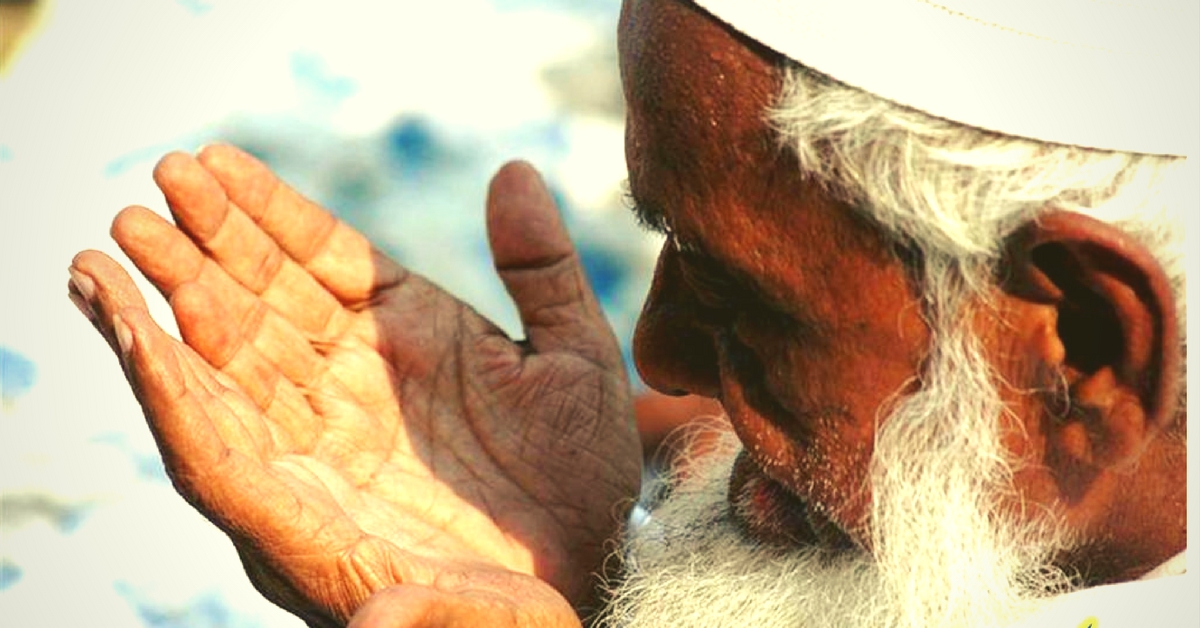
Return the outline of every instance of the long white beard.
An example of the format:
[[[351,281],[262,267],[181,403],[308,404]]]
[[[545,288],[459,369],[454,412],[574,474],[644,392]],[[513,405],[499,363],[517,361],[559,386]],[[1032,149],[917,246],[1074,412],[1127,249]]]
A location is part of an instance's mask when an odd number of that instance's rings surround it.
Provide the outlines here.
[[[1048,563],[1051,554],[1068,546],[1057,525],[1016,523],[998,507],[997,493],[1009,485],[1012,465],[1001,446],[997,425],[1004,408],[989,377],[989,368],[969,338],[954,337],[940,342],[923,390],[900,401],[880,429],[872,462],[871,553],[856,551],[835,554],[815,547],[786,551],[764,547],[744,538],[731,519],[726,493],[737,440],[704,460],[689,462],[687,475],[653,513],[650,522],[632,531],[626,549],[626,579],[615,588],[612,603],[601,625],[624,628],[659,627],[827,627],[913,628],[1005,625],[1039,608],[1051,597],[1070,588],[1069,578]]]

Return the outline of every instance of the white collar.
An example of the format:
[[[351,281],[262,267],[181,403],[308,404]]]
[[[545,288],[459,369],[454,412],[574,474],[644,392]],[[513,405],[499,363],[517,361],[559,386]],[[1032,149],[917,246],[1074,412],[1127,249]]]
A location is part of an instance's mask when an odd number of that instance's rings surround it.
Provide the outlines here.
[[[1200,625],[1200,606],[1195,603],[1196,575],[1186,575],[1186,551],[1173,557],[1138,580],[1122,583],[1088,588],[1057,598],[1035,616],[1013,626],[1012,628],[1134,628]]]

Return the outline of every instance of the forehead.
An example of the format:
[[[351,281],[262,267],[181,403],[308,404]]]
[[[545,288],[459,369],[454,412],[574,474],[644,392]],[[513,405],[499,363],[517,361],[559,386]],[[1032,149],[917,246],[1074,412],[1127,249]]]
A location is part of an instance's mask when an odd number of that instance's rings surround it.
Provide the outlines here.
[[[632,120],[634,135],[653,133],[656,140],[667,141],[677,157],[704,156],[709,163],[715,158],[739,157],[731,154],[708,156],[706,152],[715,148],[745,148],[728,144],[729,138],[753,136],[758,142],[769,137],[763,118],[779,89],[777,72],[769,53],[753,42],[741,37],[686,0],[626,0],[623,6],[619,32],[620,63],[626,98],[634,112]]]
[[[627,0],[623,7],[619,33],[620,62],[627,105],[626,153],[631,191],[641,208],[662,213],[678,234],[705,241],[705,229],[726,231],[720,222],[746,219],[743,208],[765,205],[762,195],[771,192],[763,167],[778,151],[775,136],[765,121],[766,112],[778,92],[779,82],[774,63],[753,42],[745,41],[687,0]],[[712,244],[736,244],[727,238],[712,238]]]
[[[833,315],[841,306],[862,308],[861,295],[879,293],[871,288],[879,276],[862,271],[864,264],[878,270],[895,262],[885,241],[850,209],[801,174],[796,158],[782,146],[766,118],[781,89],[779,57],[720,23],[687,0],[625,0],[619,32],[622,77],[627,101],[626,153],[631,191],[643,209],[661,214],[674,231],[744,277],[754,277],[763,293]],[[842,304],[836,303],[838,294],[858,295]]]

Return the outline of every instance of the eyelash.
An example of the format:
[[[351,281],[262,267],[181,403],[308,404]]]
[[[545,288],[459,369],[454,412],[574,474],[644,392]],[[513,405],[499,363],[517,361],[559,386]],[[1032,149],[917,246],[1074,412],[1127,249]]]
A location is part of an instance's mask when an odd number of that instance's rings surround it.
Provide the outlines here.
[[[641,204],[638,204],[633,192],[629,188],[629,181],[625,181],[622,193],[622,201],[627,208],[634,213],[634,218],[637,222],[637,226],[642,228],[651,233],[655,233],[670,238],[672,233],[670,226],[658,211],[647,211],[643,209]]]

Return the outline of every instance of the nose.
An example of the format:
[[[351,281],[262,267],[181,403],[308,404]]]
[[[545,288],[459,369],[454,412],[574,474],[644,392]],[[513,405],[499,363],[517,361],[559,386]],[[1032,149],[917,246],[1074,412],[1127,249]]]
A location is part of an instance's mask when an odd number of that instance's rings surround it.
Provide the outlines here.
[[[639,373],[646,384],[658,391],[670,395],[692,394],[716,398],[720,391],[718,361],[713,334],[697,317],[701,310],[701,305],[695,302],[681,277],[677,254],[671,246],[665,244],[658,259],[650,290],[638,321],[634,338],[634,360]]]

